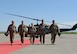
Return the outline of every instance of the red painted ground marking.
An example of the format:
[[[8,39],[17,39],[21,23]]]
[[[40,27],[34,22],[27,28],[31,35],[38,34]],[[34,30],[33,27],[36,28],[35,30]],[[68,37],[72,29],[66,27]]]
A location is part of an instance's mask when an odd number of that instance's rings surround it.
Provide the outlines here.
[[[22,43],[18,40],[16,41],[14,41],[13,45],[10,45],[10,42],[0,43],[0,54],[10,54],[10,53],[23,48],[28,46],[31,45],[30,42],[30,40],[25,40],[23,45],[20,44]],[[35,40],[35,44],[39,42],[39,40]]]

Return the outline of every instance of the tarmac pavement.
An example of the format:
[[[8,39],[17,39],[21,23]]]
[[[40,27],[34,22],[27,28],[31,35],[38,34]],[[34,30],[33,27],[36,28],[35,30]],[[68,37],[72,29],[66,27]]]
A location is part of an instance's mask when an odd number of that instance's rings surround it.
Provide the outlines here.
[[[21,49],[18,50],[10,53],[11,54],[77,54],[77,34],[63,34],[59,37],[58,35],[56,38],[56,40],[54,45],[52,44],[51,43],[50,38],[51,40],[51,35],[49,34],[45,36],[45,44],[42,44],[39,42],[32,45],[30,45]],[[7,42],[5,41],[9,42],[9,36],[7,37],[2,34],[0,34],[0,43]],[[16,38],[13,40],[20,40],[20,38],[18,34],[17,35],[16,34],[14,38]],[[26,45],[25,43],[24,45],[20,45],[22,46]],[[26,38],[24,39],[28,39],[30,38]],[[39,40],[39,39],[40,38],[36,39]]]

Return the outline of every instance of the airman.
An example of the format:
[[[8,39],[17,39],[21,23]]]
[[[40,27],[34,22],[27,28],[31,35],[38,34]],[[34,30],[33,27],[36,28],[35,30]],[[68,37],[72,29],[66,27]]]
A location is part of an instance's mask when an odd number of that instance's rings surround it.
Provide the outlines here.
[[[43,22],[39,25],[39,29],[38,29],[40,36],[40,42],[44,44],[45,42],[45,27],[44,20],[41,21]]]
[[[29,33],[30,31],[30,40],[31,44],[34,44],[35,36],[34,36],[36,32],[36,29],[34,25],[33,24],[32,22],[31,24],[30,29]]]
[[[11,22],[13,23],[9,25],[7,31],[7,33],[10,33],[10,38],[11,46],[13,44],[14,34],[16,31],[16,26],[14,25],[14,21]]]
[[[54,44],[55,42],[56,36],[60,31],[60,30],[57,24],[55,24],[55,20],[52,20],[52,24],[50,25],[49,29],[51,33],[51,43]]]
[[[21,44],[25,43],[24,42],[24,39],[26,31],[26,27],[27,29],[26,25],[25,25],[23,20],[22,20],[20,25],[18,27],[18,32],[20,36],[21,40]]]

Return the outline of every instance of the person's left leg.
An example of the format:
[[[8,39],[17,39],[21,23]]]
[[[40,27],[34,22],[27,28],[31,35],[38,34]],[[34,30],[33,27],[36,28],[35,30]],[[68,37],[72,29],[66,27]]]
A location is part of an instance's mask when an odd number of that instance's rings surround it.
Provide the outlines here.
[[[43,34],[43,45],[45,42],[45,34]]]

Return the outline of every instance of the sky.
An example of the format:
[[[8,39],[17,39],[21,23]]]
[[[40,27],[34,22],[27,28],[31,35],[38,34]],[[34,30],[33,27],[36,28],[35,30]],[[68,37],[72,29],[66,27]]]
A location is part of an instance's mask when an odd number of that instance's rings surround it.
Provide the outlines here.
[[[61,28],[66,28],[64,27],[69,28],[70,28],[75,24],[77,23],[77,0],[0,0],[0,31],[6,31],[9,24],[11,24],[11,21],[14,20],[15,22],[15,24],[18,28],[18,25],[22,22],[20,21],[24,20],[25,24],[28,25],[32,23],[37,24],[37,21],[32,20],[28,19],[26,19],[19,17],[8,15],[4,13],[10,13],[19,15],[27,17],[29,17],[38,19],[42,20],[40,19],[45,19],[43,20],[51,22],[53,19],[57,22],[55,23],[60,23],[64,24],[71,25],[70,27],[61,25],[58,26]],[[50,25],[51,23],[45,22],[45,23]]]

